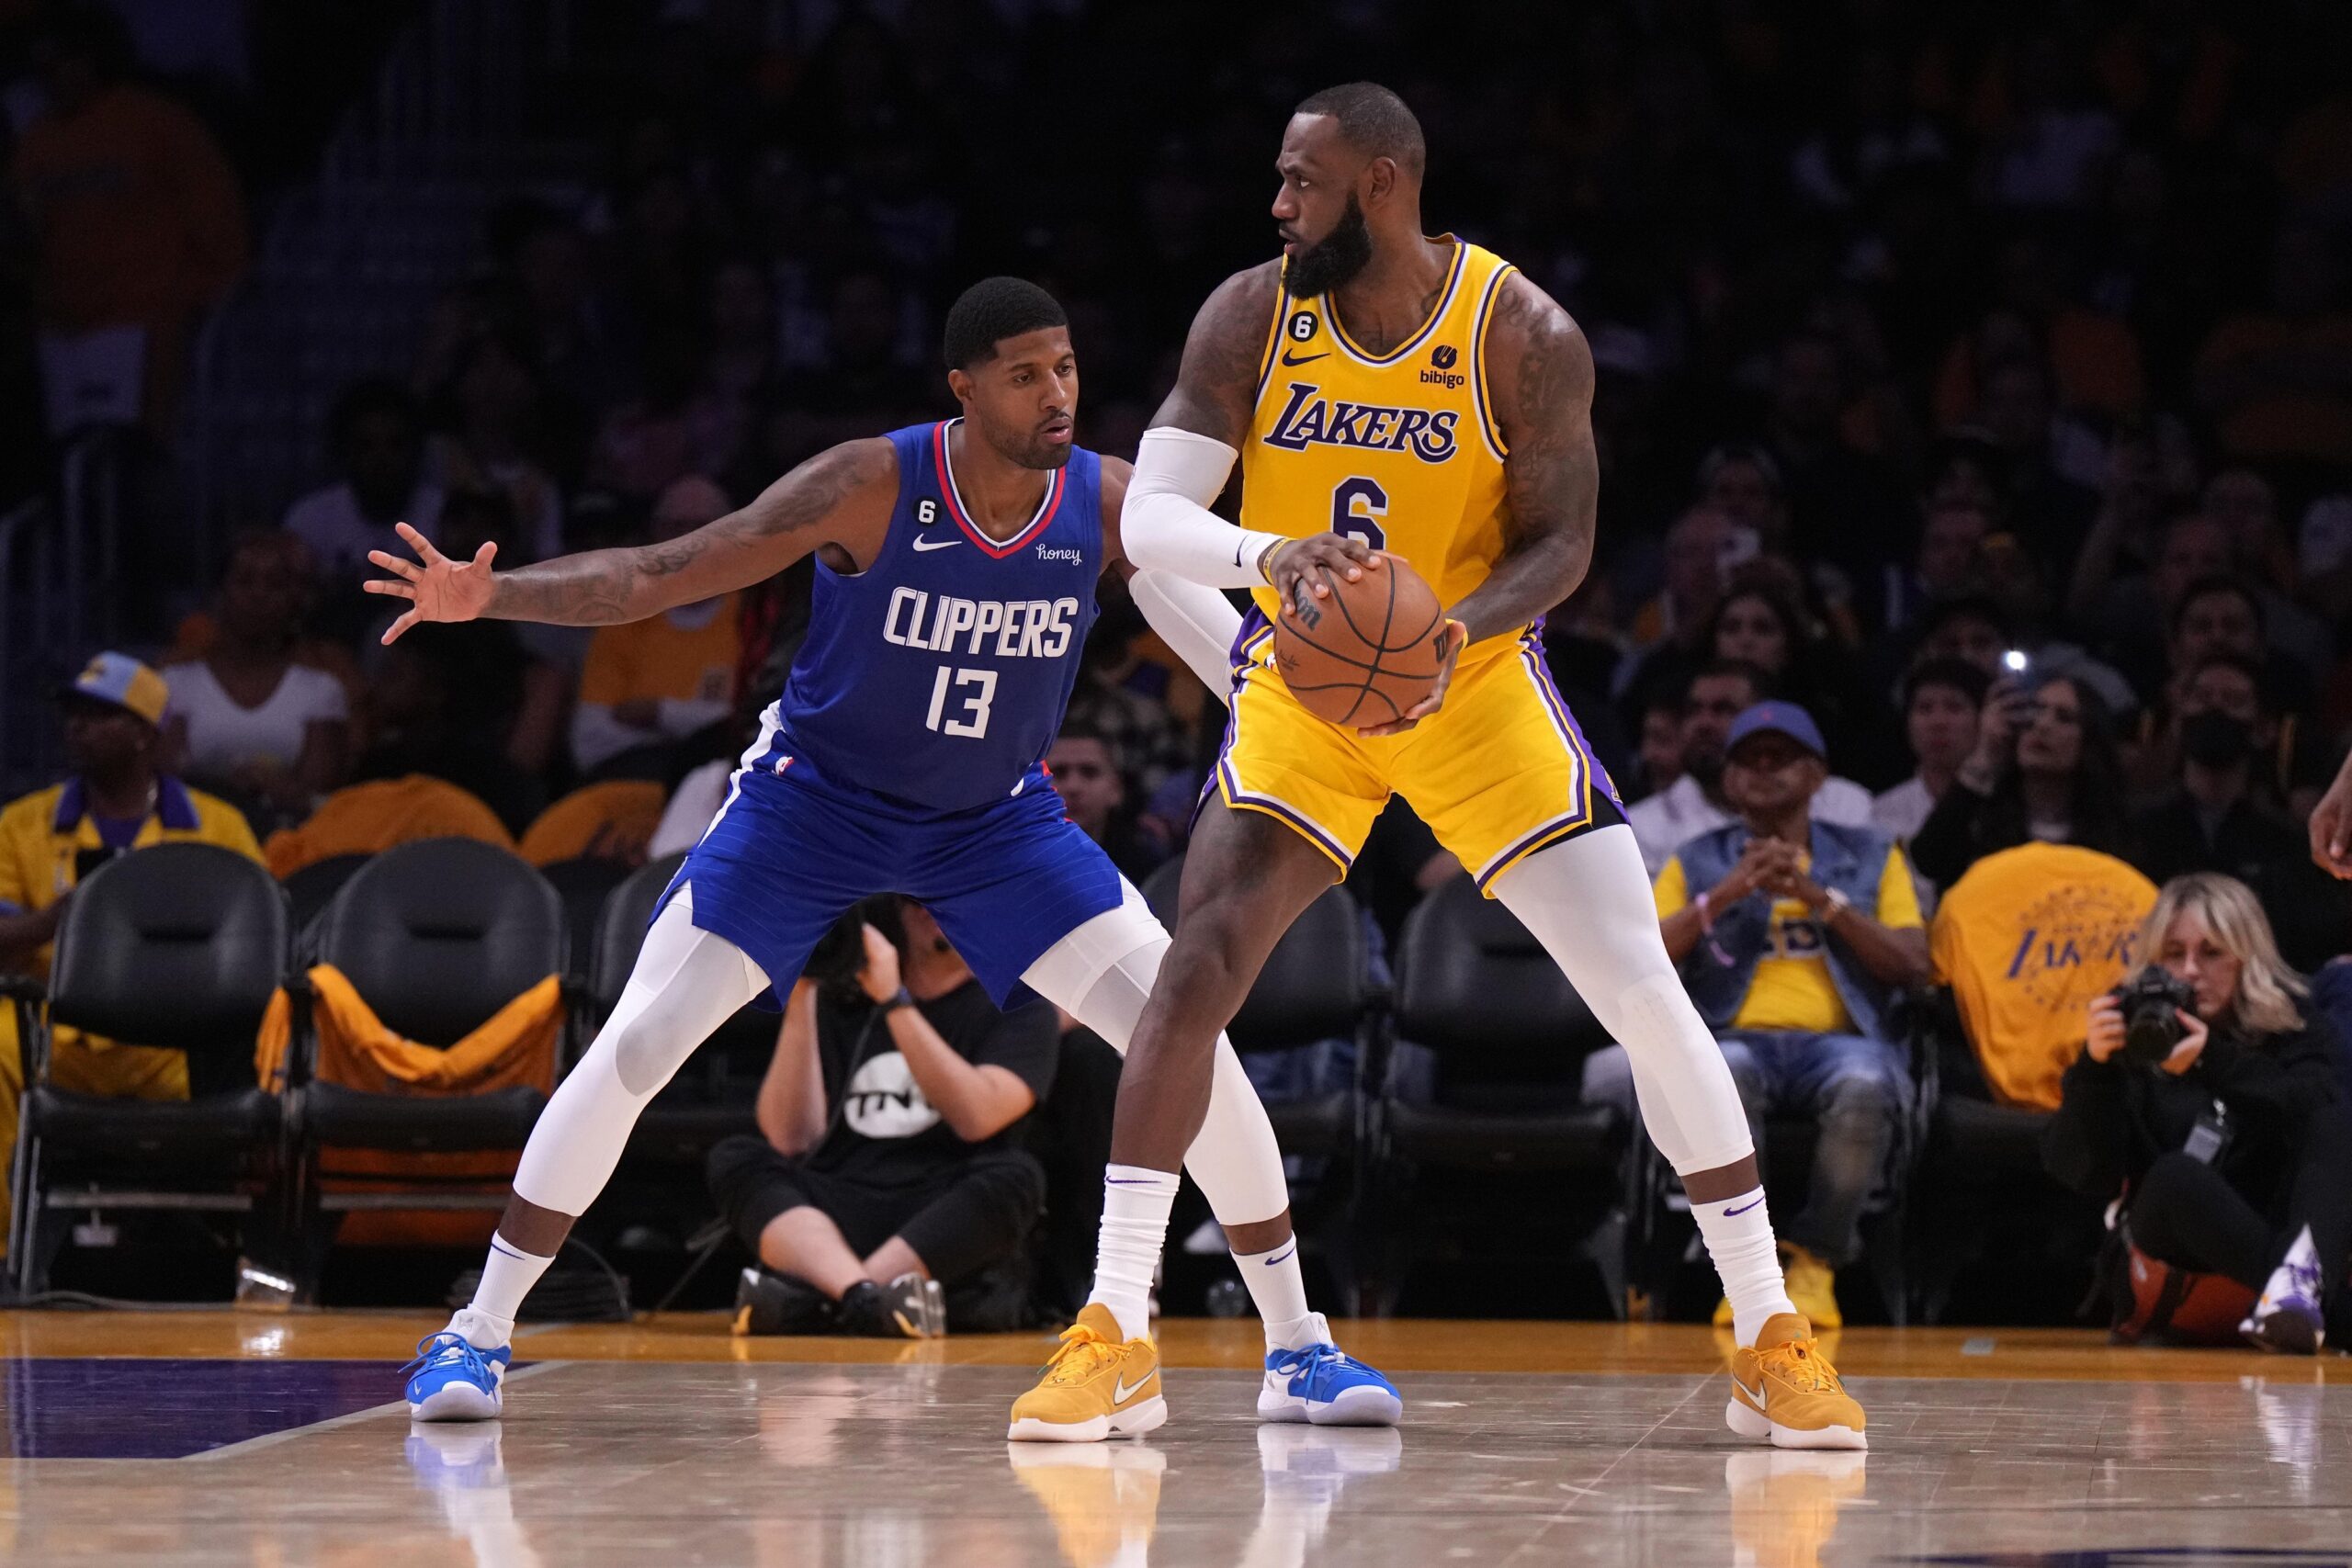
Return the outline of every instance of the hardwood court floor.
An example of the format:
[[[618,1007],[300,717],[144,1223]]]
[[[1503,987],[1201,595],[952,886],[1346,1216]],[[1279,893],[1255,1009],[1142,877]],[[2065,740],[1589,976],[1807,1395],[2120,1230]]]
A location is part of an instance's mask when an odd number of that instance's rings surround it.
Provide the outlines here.
[[[1146,1441],[1070,1448],[1004,1443],[1004,1411],[1047,1350],[1046,1335],[955,1338],[917,1346],[830,1340],[733,1340],[719,1315],[682,1314],[629,1325],[526,1329],[505,1421],[489,1427],[411,1428],[398,1404],[397,1364],[438,1320],[408,1314],[0,1314],[9,1456],[0,1466],[0,1562],[33,1563],[635,1565],[755,1563],[781,1568],[1237,1568],[1511,1563],[1825,1564],[2352,1564],[2352,1361],[2267,1359],[2249,1352],[2118,1351],[2090,1333],[1856,1330],[1837,1349],[1873,1417],[1868,1455],[1796,1455],[1740,1444],[1724,1430],[1713,1336],[1695,1327],[1393,1322],[1344,1325],[1348,1345],[1399,1377],[1409,1408],[1399,1432],[1260,1427],[1251,1412],[1257,1343],[1253,1322],[1166,1324],[1170,1423]]]

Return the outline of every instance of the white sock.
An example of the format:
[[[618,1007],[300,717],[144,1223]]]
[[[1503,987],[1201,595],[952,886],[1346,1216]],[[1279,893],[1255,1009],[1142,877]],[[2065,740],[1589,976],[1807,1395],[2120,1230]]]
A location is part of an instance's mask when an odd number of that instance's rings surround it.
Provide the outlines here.
[[[485,1258],[481,1277],[468,1311],[495,1335],[494,1340],[487,1340],[469,1331],[466,1337],[480,1348],[494,1348],[507,1342],[524,1300],[553,1261],[552,1257],[540,1257],[523,1252],[502,1236],[494,1234]]]
[[[1735,1338],[1740,1346],[1754,1346],[1756,1335],[1769,1317],[1796,1311],[1786,1293],[1783,1273],[1763,1190],[1760,1187],[1721,1202],[1691,1202],[1691,1209],[1735,1314]]]
[[[1090,1301],[1109,1308],[1125,1339],[1149,1338],[1149,1292],[1160,1258],[1179,1179],[1175,1173],[1114,1164],[1106,1167],[1104,1201],[1098,1243],[1098,1265]]]
[[[1295,1235],[1269,1252],[1249,1255],[1233,1253],[1235,1262],[1262,1321],[1269,1350],[1295,1349],[1328,1340],[1328,1327],[1320,1314],[1309,1311],[1298,1255],[1297,1238]]]

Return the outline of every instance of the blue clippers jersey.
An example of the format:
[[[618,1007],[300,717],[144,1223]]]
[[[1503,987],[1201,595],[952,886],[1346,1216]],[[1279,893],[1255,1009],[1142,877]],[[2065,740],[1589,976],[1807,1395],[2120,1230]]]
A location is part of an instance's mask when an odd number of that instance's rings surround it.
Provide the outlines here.
[[[1035,517],[1007,544],[992,543],[972,525],[958,499],[946,449],[951,421],[892,432],[900,471],[898,499],[882,548],[866,571],[845,576],[817,561],[809,628],[778,703],[771,707],[774,739],[760,762],[772,769],[786,756],[805,755],[827,778],[945,812],[1004,798],[1018,790],[1053,742],[1075,682],[1084,639],[1096,615],[1095,583],[1102,566],[1100,457],[1074,447],[1067,467],[1053,472]]]

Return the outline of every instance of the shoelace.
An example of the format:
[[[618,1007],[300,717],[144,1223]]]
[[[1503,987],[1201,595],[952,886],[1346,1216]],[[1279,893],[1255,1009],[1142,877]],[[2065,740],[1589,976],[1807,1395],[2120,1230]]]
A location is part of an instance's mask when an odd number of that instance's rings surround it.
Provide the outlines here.
[[[1074,1325],[1061,1334],[1061,1344],[1040,1373],[1046,1382],[1063,1386],[1085,1382],[1104,1366],[1117,1349],[1110,1342],[1082,1325]]]
[[[1325,1371],[1342,1371],[1360,1365],[1335,1346],[1328,1343],[1321,1343],[1290,1352],[1285,1359],[1277,1366],[1277,1372],[1295,1380],[1303,1379],[1311,1389]]]
[[[426,1337],[418,1343],[414,1359],[401,1370],[404,1379],[428,1369],[453,1363],[461,1367],[471,1376],[486,1379],[489,1375],[487,1360],[482,1352],[459,1334],[445,1329]]]
[[[1758,1352],[1763,1366],[1805,1392],[1823,1393],[1842,1392],[1837,1375],[1819,1356],[1816,1338],[1807,1337],[1789,1341]]]

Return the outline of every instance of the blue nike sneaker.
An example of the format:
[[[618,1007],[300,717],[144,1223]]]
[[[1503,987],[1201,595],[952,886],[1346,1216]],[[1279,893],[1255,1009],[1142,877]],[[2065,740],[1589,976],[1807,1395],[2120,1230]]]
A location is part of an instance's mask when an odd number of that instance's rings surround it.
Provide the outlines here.
[[[1326,1340],[1298,1349],[1271,1351],[1265,1359],[1266,1374],[1257,1403],[1261,1421],[1305,1422],[1318,1426],[1396,1426],[1401,1419],[1403,1406],[1400,1393],[1378,1371],[1349,1356]]]
[[[413,1421],[471,1421],[494,1419],[501,1415],[503,1382],[512,1358],[508,1347],[487,1350],[475,1347],[456,1330],[444,1329],[419,1341],[416,1359],[401,1370],[409,1374],[405,1393]]]

